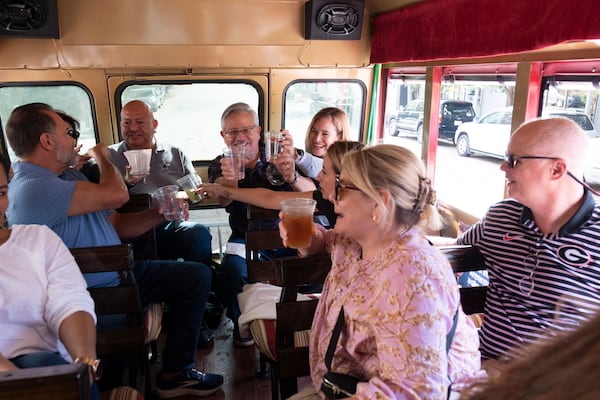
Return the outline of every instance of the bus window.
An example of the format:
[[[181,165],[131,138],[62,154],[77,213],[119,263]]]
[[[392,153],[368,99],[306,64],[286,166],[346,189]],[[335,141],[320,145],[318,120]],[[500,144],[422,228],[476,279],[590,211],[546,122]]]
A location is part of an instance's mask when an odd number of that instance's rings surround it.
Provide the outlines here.
[[[473,76],[457,76],[443,81],[441,88],[438,141],[435,175],[435,187],[438,199],[460,209],[465,210],[477,217],[483,216],[489,206],[503,198],[504,174],[500,168],[511,131],[512,106],[514,97],[514,76],[503,76],[502,79]],[[385,108],[386,114],[383,142],[402,145],[421,157],[421,142],[424,112],[425,86],[424,76],[403,76],[389,80]]]
[[[81,85],[60,82],[49,84],[6,85],[0,86],[0,116],[3,132],[5,132],[6,123],[13,109],[21,105],[34,102],[40,102],[48,104],[54,108],[65,112],[79,121],[80,125],[79,129],[80,135],[78,142],[83,145],[81,150],[82,154],[97,143],[94,121],[94,112],[90,92]],[[5,142],[10,159],[13,163],[17,159],[9,144]]]
[[[542,87],[545,89],[542,95],[541,117],[558,117],[569,118],[578,124],[584,131],[588,138],[589,146],[587,164],[585,172],[585,179],[594,189],[600,189],[600,115],[598,111],[600,94],[597,78],[570,76],[545,77]]]
[[[230,105],[236,102],[246,102],[259,113],[260,88],[249,82],[207,82],[185,81],[185,82],[141,84],[125,83],[118,87],[116,92],[119,99],[119,109],[130,100],[137,99],[145,101],[153,111],[158,124],[156,131],[157,138],[185,150],[186,154],[193,160],[211,160],[221,153],[224,143],[220,135],[221,128],[220,121],[222,112]]]
[[[366,89],[363,83],[359,81],[323,81],[296,81],[288,85],[284,93],[284,121],[283,126],[293,135],[295,147],[304,149],[305,137],[309,124],[315,114],[320,110],[326,107],[337,107],[346,112],[350,123],[350,140],[358,140],[362,137],[361,130],[363,123],[364,107],[366,95]]]

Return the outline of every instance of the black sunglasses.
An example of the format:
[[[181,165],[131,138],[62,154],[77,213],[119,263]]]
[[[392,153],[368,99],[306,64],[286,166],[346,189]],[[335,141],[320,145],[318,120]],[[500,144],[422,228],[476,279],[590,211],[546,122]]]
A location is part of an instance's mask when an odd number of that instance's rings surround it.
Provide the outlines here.
[[[342,184],[340,181],[339,174],[336,174],[335,179],[335,200],[339,202],[339,197],[341,190],[350,190],[361,191],[360,189],[354,186],[350,185]]]
[[[69,136],[76,140],[77,141],[80,136],[80,134],[77,130],[73,129],[71,129],[66,132],[68,136]]]
[[[555,160],[559,158],[557,157],[535,156],[517,156],[510,154],[506,154],[504,158],[504,160],[507,164],[510,169],[515,168],[520,160],[527,159],[542,159]]]

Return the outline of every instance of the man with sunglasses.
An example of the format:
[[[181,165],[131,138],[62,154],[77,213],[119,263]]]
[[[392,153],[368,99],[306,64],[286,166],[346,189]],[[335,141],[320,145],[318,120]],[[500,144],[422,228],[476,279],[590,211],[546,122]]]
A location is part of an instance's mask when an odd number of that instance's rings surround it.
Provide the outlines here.
[[[552,118],[529,121],[517,129],[509,141],[506,157],[500,168],[505,172],[509,198],[492,206],[483,218],[458,238],[458,244],[476,246],[484,256],[489,278],[483,326],[480,333],[482,358],[487,359],[501,359],[513,356],[519,348],[542,339],[558,331],[574,329],[594,314],[600,306],[600,205],[583,178],[587,145],[587,138],[578,125],[568,119]]]
[[[113,211],[130,199],[120,171],[112,164],[108,147],[99,143],[88,151],[96,161],[100,172],[100,183],[92,183],[79,171],[72,167],[78,164],[79,158],[74,122],[64,119],[50,105],[33,103],[17,107],[11,114],[6,125],[7,137],[15,153],[22,160],[13,164],[14,176],[9,185],[9,209],[7,213],[10,224],[37,224],[46,225],[62,238],[63,242],[70,248],[114,245],[121,243],[121,239],[138,236],[165,220],[156,207],[137,213],[123,214]],[[218,391],[223,383],[222,375],[199,372],[195,367],[195,352],[203,318],[203,314],[211,284],[212,274],[208,266],[198,262],[184,262],[153,260],[135,260],[134,274],[139,285],[143,306],[153,303],[166,303],[170,311],[166,342],[162,356],[162,368],[156,376],[156,388],[160,398],[167,398],[187,394],[206,396]],[[117,273],[99,273],[93,278],[84,275],[89,288],[115,286],[120,282]]]

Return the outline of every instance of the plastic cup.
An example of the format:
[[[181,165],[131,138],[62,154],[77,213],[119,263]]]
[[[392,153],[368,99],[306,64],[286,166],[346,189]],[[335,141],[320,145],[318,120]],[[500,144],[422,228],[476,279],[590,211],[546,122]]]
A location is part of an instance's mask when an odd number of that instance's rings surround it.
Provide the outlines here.
[[[160,187],[153,192],[152,195],[163,210],[163,214],[166,220],[171,221],[179,220],[184,218],[184,209],[178,196],[179,187],[176,185],[169,185]]]
[[[313,228],[313,217],[316,201],[312,199],[301,198],[285,199],[281,203],[281,209],[284,215],[283,222],[285,227],[288,232],[288,237],[287,241],[289,247],[298,249],[310,246],[312,238]]]
[[[199,202],[203,200],[203,196],[196,192],[196,189],[201,185],[202,181],[200,177],[197,174],[193,173],[192,174],[188,174],[178,179],[177,180],[178,185],[185,191],[187,195],[189,200],[193,203]]]
[[[280,143],[282,139],[282,135],[281,132],[269,131],[265,133],[265,153],[266,161],[270,162],[273,160],[277,159],[278,154],[280,151]]]
[[[138,150],[128,150],[123,153],[127,160],[131,168],[129,172],[130,176],[137,179],[145,178],[149,174],[151,157],[152,153],[152,149],[140,149]]]
[[[228,147],[224,148],[223,152],[224,156],[230,159],[233,170],[238,172],[236,178],[239,180],[244,179],[245,173],[245,162],[244,164],[245,147],[241,145],[235,145]]]

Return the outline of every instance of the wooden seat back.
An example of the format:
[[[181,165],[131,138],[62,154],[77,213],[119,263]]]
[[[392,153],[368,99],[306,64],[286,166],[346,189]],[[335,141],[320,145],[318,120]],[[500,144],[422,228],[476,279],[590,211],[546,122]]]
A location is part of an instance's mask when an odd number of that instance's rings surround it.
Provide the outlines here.
[[[297,296],[300,288],[305,285],[323,284],[331,268],[331,259],[329,255],[321,255],[303,258],[293,257],[279,259],[282,290],[280,301],[276,305],[276,345],[277,363],[275,367],[276,378],[279,382],[279,393],[282,399],[287,398],[298,391],[297,378],[310,375],[309,353],[308,342],[298,343],[299,334],[310,330],[318,302],[318,299],[304,300],[298,300]]]
[[[146,379],[148,358],[145,342],[145,330],[142,305],[139,289],[133,271],[133,252],[132,245],[128,243],[118,245],[70,249],[83,274],[90,274],[108,272],[114,272],[119,275],[120,281],[118,286],[88,289],[95,303],[95,311],[99,320],[104,320],[103,327],[99,327],[97,331],[97,357],[117,357],[129,360],[130,386],[137,388],[142,393],[146,391]]]
[[[264,260],[260,258],[260,251],[265,250],[272,250],[284,248],[278,230],[248,230],[246,233],[246,238],[245,248],[249,282],[255,283],[258,282],[269,283],[278,285],[281,281],[279,264],[278,260]],[[247,209],[247,215],[251,225],[261,225],[256,221],[267,219],[271,220],[277,217],[278,211],[265,209],[248,204]]]
[[[0,400],[86,400],[90,399],[90,387],[89,368],[83,364],[69,364],[53,366],[22,369],[10,371],[0,372]]]
[[[156,232],[154,228],[135,238],[128,239],[128,242],[133,245],[134,257],[137,259],[158,259],[158,255],[156,239]],[[130,194],[130,198],[129,201],[115,211],[121,213],[130,213],[143,211],[153,207],[152,198],[150,194]]]
[[[107,272],[116,272],[120,278],[120,285],[113,287],[92,288],[88,289],[95,303],[96,314],[99,318],[111,316],[124,316],[115,327],[97,332],[97,350],[98,356],[114,354],[135,354],[144,352],[144,327],[142,306],[138,287],[133,274],[133,253],[131,244],[121,244],[119,245],[70,249],[83,274],[88,274]]]
[[[444,246],[439,248],[447,258],[455,273],[466,273],[474,271],[482,271],[486,270],[483,256],[475,247],[469,246]],[[484,310],[487,286],[474,286],[472,287],[460,287],[461,302],[464,312],[468,314],[484,313]]]

